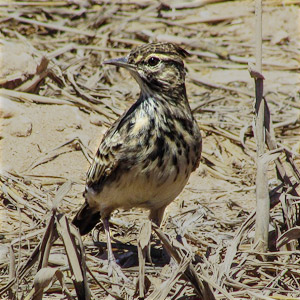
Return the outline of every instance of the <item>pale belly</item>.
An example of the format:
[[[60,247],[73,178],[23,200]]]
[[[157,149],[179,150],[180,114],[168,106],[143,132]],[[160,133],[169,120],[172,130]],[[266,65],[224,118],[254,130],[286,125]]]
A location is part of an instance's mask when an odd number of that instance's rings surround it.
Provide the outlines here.
[[[100,192],[96,192],[91,188],[88,189],[85,196],[90,206],[100,211],[102,217],[108,215],[115,209],[120,208],[129,209],[133,207],[140,207],[152,210],[158,209],[166,206],[174,200],[180,193],[186,184],[190,175],[190,171],[177,173],[174,167],[169,167],[168,176],[164,177],[154,172],[150,176],[145,174],[136,172],[136,170],[131,170],[124,174],[119,181],[111,183],[103,188]]]

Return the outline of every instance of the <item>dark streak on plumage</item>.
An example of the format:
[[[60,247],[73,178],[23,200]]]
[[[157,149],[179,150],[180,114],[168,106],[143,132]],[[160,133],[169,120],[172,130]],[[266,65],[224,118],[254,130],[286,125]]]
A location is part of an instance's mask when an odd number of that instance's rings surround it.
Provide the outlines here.
[[[134,125],[134,123],[132,122],[128,122],[127,125],[127,131],[130,132]]]
[[[177,179],[180,171],[178,163],[178,158],[176,154],[173,154],[172,157],[172,162],[173,168],[174,166],[176,170],[176,174],[173,180],[174,183]]]
[[[166,131],[165,134],[170,140],[171,141],[175,141],[175,136],[174,132],[170,131]]]
[[[193,130],[193,124],[190,120],[186,120],[186,119],[181,118],[177,120],[180,124],[182,126],[183,130],[189,133],[190,134],[192,134]]]
[[[166,147],[164,139],[162,137],[158,137],[155,144],[154,149],[150,154],[148,157],[150,160],[155,161],[157,158],[162,160],[163,157],[166,149]],[[162,164],[162,162],[159,162],[159,164]]]
[[[120,149],[122,145],[123,144],[119,143],[117,144],[112,146],[112,150],[115,151],[121,150]]]

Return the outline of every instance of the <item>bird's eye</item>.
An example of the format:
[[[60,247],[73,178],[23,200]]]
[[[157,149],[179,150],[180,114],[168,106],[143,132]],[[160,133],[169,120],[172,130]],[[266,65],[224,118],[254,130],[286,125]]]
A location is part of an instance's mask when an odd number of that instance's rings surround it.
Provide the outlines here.
[[[160,61],[160,59],[156,57],[152,57],[148,60],[148,64],[151,66],[156,66]]]

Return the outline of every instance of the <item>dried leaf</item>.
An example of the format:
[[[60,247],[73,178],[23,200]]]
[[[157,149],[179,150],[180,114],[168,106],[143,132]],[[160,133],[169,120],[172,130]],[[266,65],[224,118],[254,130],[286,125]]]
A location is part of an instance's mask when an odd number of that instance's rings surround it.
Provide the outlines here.
[[[276,243],[276,247],[279,248],[283,246],[292,241],[300,238],[300,229],[299,225],[288,230],[284,233],[278,238]]]
[[[40,269],[37,273],[36,273],[34,281],[35,295],[34,293],[33,299],[36,300],[42,299],[43,292],[51,287],[54,281],[58,280],[61,281],[63,277],[63,276],[62,272],[57,268],[53,268],[48,267]]]

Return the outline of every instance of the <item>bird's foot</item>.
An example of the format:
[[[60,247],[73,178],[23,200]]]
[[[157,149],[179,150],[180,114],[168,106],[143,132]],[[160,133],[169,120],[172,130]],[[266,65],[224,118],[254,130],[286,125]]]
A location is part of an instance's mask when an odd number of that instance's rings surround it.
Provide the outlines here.
[[[117,280],[123,279],[125,283],[126,282],[129,283],[130,281],[126,275],[123,272],[120,266],[121,265],[118,265],[114,256],[110,257],[108,257],[108,276],[111,277],[116,277],[119,279]]]

